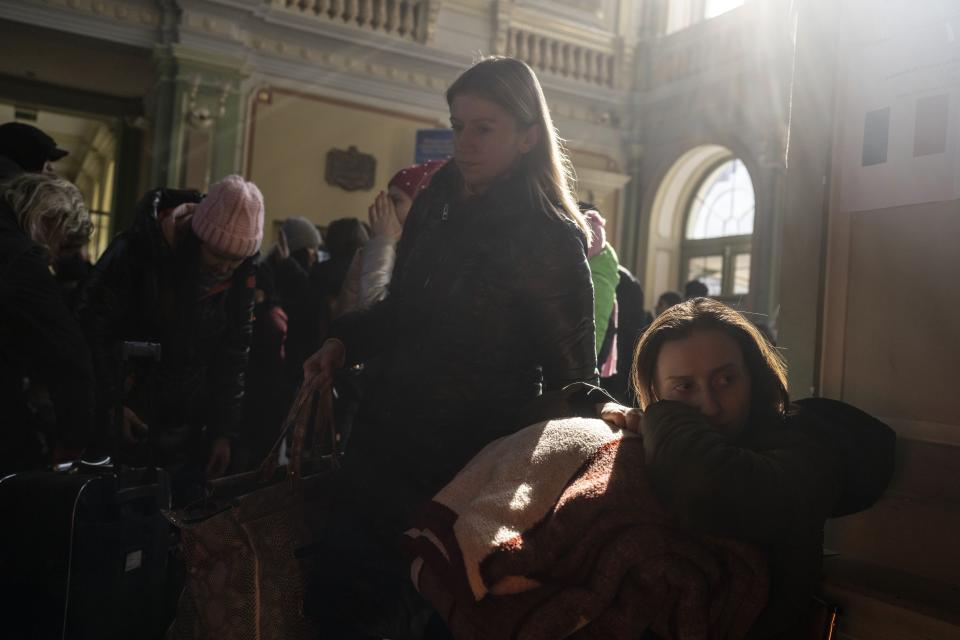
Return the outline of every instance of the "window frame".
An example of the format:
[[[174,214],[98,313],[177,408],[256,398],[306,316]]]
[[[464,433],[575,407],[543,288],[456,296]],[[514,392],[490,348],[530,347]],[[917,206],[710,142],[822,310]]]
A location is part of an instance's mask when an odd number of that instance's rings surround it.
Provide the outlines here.
[[[749,295],[753,287],[754,264],[753,249],[753,238],[756,231],[757,203],[756,186],[753,177],[742,158],[731,154],[718,159],[704,170],[698,180],[694,182],[687,198],[682,224],[682,232],[680,254],[680,274],[679,291],[691,279],[689,263],[692,258],[721,255],[723,258],[720,294],[712,297],[725,302],[732,302]],[[687,237],[689,222],[700,191],[708,179],[723,165],[739,160],[747,172],[754,195],[754,219],[753,232],[749,234],[701,239],[691,239]],[[744,253],[751,255],[748,292],[734,293],[734,269],[736,256]]]

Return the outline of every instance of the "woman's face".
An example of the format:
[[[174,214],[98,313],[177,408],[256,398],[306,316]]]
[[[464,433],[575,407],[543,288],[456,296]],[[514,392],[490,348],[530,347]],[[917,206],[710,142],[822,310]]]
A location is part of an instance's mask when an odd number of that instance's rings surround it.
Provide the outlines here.
[[[681,339],[664,342],[660,349],[654,374],[654,389],[659,399],[678,401],[700,410],[710,424],[730,438],[736,437],[746,425],[749,418],[751,399],[751,380],[740,345],[725,332],[715,329],[700,329]]]
[[[200,260],[201,269],[207,273],[213,275],[222,280],[230,277],[237,268],[244,262],[245,258],[223,254],[206,243],[201,243]]]
[[[391,186],[388,190],[388,196],[393,203],[395,208],[397,218],[401,226],[404,224],[413,202],[409,195],[397,186]]]
[[[521,156],[533,149],[539,140],[539,126],[519,128],[516,119],[501,106],[483,98],[468,94],[460,94],[453,99],[451,106],[451,123],[454,134],[454,158],[468,189],[474,193],[480,193],[500,176],[509,171]]]

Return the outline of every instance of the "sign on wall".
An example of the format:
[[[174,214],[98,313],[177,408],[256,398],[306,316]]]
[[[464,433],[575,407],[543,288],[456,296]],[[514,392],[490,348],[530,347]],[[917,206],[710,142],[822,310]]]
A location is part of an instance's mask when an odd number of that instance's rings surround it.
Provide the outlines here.
[[[356,146],[349,146],[348,150],[330,149],[327,154],[326,159],[325,179],[328,184],[337,186],[347,191],[370,190],[374,185],[376,166],[376,158],[372,155],[359,152]]]
[[[416,135],[415,160],[417,164],[433,160],[444,160],[453,156],[453,130],[445,129],[418,129]]]

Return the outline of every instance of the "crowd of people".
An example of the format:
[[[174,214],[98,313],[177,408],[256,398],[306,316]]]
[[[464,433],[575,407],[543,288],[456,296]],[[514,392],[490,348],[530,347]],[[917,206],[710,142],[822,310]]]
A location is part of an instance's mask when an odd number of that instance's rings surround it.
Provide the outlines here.
[[[400,537],[417,508],[438,493],[488,444],[539,421],[576,415],[600,419],[643,437],[648,473],[661,503],[681,527],[759,545],[771,567],[770,597],[749,638],[787,637],[798,628],[818,578],[821,529],[845,490],[845,453],[830,435],[829,418],[790,404],[783,362],[769,339],[735,310],[710,299],[700,281],[658,297],[654,315],[645,310],[643,290],[607,240],[601,211],[574,196],[571,170],[535,72],[515,58],[488,58],[466,70],[446,92],[455,147],[453,159],[411,166],[397,173],[371,203],[366,222],[350,217],[331,222],[324,234],[306,217],[285,219],[274,247],[263,251],[265,201],[256,184],[231,175],[201,192],[161,188],[146,193],[129,228],[119,233],[96,263],[65,287],[61,273],[92,231],[78,188],[53,174],[50,165],[66,153],[41,131],[18,122],[0,126],[0,350],[5,418],[0,474],[73,460],[92,451],[116,453],[129,462],[171,470],[175,505],[201,498],[207,480],[257,466],[279,433],[291,403],[316,394],[336,417],[344,466],[333,477],[336,498],[314,525],[326,529],[324,548],[310,550],[317,568],[306,584],[304,611],[324,623],[324,638],[448,637],[444,623],[414,591]],[[130,343],[159,345],[149,358],[138,357]]]

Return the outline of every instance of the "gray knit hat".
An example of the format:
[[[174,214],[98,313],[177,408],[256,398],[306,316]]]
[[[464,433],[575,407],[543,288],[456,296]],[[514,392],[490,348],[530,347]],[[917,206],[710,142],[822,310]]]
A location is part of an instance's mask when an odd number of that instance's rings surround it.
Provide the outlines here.
[[[316,226],[309,220],[303,217],[293,217],[285,220],[282,225],[282,230],[286,238],[288,247],[290,252],[294,253],[302,249],[310,247],[317,248],[322,242],[321,236]]]

